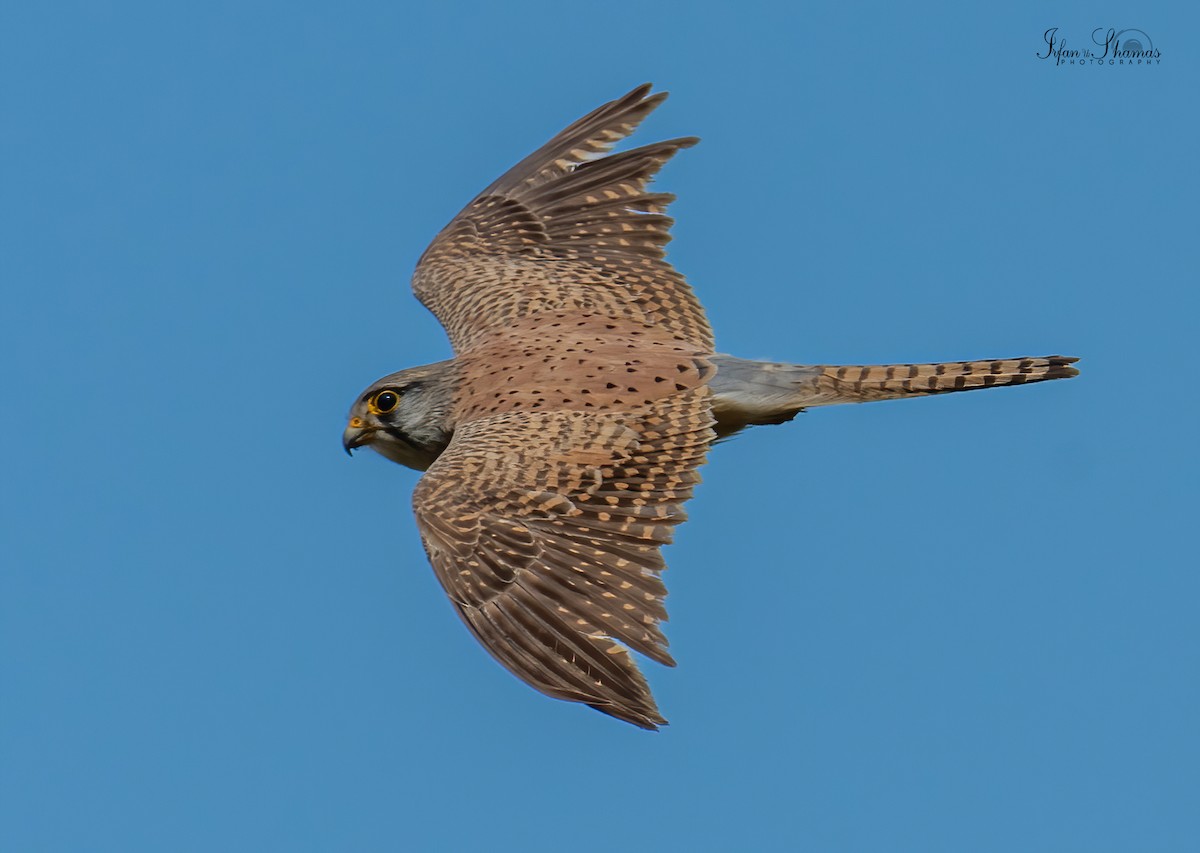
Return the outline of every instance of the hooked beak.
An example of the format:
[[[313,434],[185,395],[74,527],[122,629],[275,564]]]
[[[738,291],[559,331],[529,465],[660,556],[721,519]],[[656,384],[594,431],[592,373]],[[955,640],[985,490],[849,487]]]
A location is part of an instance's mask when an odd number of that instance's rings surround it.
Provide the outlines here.
[[[363,419],[353,416],[344,432],[343,437],[343,446],[348,455],[352,455],[354,449],[370,442],[372,436],[375,430],[367,426]]]

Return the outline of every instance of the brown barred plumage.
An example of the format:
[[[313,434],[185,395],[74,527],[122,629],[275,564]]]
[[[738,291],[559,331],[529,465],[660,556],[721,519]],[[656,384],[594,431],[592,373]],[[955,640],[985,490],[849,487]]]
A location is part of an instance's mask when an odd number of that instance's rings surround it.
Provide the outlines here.
[[[594,312],[630,323],[655,325],[672,336],[711,351],[713,334],[701,307],[686,281],[664,258],[672,220],[663,214],[673,195],[647,192],[646,186],[668,158],[699,141],[692,137],[667,141],[596,159],[633,130],[665,97],[665,92],[650,96],[650,85],[645,85],[585,116],[510,170],[471,202],[435,239],[423,255],[413,279],[413,291],[444,325],[457,353],[467,352],[502,324],[545,311]]]
[[[1052,356],[919,364],[864,365],[801,365],[747,360],[719,354],[712,359],[718,373],[712,383],[718,434],[727,435],[750,425],[783,423],[805,409],[834,404],[868,402],[1022,384],[1078,376],[1074,357]]]
[[[509,670],[546,695],[585,704],[646,729],[665,723],[629,650],[673,666],[661,624],[666,618],[660,547],[670,542],[712,441],[753,424],[780,423],[804,408],[1001,386],[1074,376],[1073,358],[1059,357],[912,365],[806,366],[751,361],[713,353],[713,334],[701,306],[683,277],[664,258],[672,220],[663,213],[673,196],[647,191],[661,165],[696,139],[676,139],[608,155],[666,96],[646,85],[591,112],[511,169],[470,203],[435,239],[419,262],[412,288],[445,326],[456,358],[386,376],[360,394],[343,439],[346,450],[368,445],[395,461],[427,472],[413,492],[414,511],[430,562],[460,616],[484,647]]]

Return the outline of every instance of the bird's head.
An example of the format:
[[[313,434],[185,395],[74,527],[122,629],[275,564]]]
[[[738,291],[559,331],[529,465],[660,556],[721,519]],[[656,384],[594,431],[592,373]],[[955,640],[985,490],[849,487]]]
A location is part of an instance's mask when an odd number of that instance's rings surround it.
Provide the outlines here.
[[[448,361],[401,371],[378,380],[360,394],[350,411],[348,425],[343,436],[343,445],[348,454],[358,447],[369,447],[392,461],[417,470],[426,470],[449,443],[452,431],[448,423],[448,413],[452,399],[455,373],[453,362]]]

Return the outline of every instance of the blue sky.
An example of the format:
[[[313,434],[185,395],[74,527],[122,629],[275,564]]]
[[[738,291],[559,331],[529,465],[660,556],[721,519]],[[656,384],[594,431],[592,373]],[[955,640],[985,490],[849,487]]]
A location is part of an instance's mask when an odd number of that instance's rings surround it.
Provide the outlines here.
[[[0,480],[0,848],[13,851],[658,850],[1160,851],[1194,849],[1200,758],[1195,520],[1196,156],[1200,14],[1183,4],[1012,4],[985,14],[963,4],[868,8],[838,4],[513,4],[401,4],[10,4],[0,15],[0,235],[3,476]],[[665,169],[658,186],[679,195],[671,257],[705,300],[725,352],[800,362],[875,363],[1061,353],[1083,356],[1081,379],[1020,389],[817,411],[716,447],[670,560],[672,669],[645,665],[670,727],[654,735],[531,691],[493,663],[458,623],[424,560],[408,507],[416,473],[339,447],[346,410],[360,389],[383,374],[450,354],[439,326],[408,292],[408,275],[428,240],[479,189],[573,118],[648,79],[673,94],[637,137],[702,136]],[[1163,53],[1159,67],[1058,66],[1035,57],[1050,26],[1082,47],[1095,27],[1140,27]]]

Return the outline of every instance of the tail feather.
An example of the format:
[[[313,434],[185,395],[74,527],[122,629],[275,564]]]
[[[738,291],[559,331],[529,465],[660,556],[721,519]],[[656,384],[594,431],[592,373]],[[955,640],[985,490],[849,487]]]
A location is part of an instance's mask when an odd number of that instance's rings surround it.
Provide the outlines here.
[[[812,396],[804,407],[844,402],[862,402],[1029,383],[1076,376],[1080,371],[1071,366],[1078,358],[1058,356],[921,364],[854,366],[818,366],[821,373],[801,391]]]
[[[752,424],[783,423],[805,408],[844,403],[866,402],[1031,383],[1076,376],[1079,372],[1073,365],[1077,357],[1051,356],[920,364],[866,365],[796,365],[753,361],[721,355],[714,359],[718,373],[711,383],[719,433],[727,434]]]

